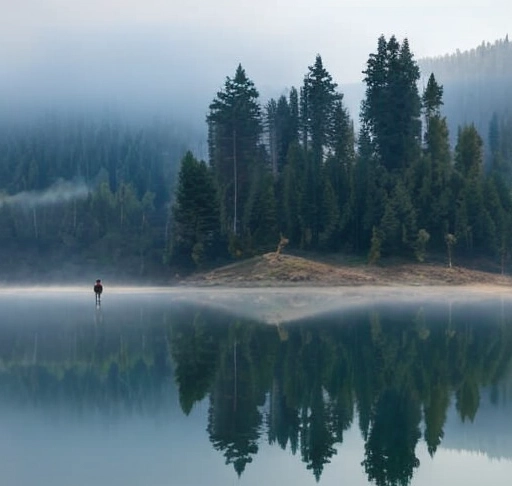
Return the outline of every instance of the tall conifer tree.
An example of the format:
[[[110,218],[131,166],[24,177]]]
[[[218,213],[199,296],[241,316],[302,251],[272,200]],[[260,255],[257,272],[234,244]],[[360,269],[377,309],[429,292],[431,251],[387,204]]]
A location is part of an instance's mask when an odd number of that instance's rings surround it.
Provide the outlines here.
[[[233,78],[227,77],[223,90],[219,91],[210,106],[210,110],[207,120],[209,127],[209,148],[210,160],[220,192],[222,216],[224,230],[235,235],[239,234],[240,217],[243,212],[250,182],[251,166],[257,163],[256,156],[262,130],[262,120],[260,106],[258,102],[259,94],[253,83],[247,76],[244,69],[239,65]]]
[[[176,195],[176,201],[172,211],[173,221],[173,230],[171,248],[171,261],[182,266],[199,266],[207,260],[213,258],[219,242],[220,230],[220,218],[217,194],[213,179],[210,170],[204,161],[199,161],[195,159],[191,152],[187,152],[182,160]]]
[[[382,35],[378,41],[377,53],[370,55],[365,72],[366,93],[361,112],[362,119],[368,127],[378,155],[382,164],[389,170],[404,170],[410,166],[419,153],[421,131],[420,114],[421,103],[416,84],[419,78],[419,69],[410,50],[407,39],[400,45],[393,35],[388,42]]]

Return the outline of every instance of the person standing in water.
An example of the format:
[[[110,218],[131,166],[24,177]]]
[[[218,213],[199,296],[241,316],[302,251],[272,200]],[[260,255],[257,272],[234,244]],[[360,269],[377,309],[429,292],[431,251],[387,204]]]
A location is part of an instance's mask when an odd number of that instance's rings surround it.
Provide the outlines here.
[[[97,279],[93,289],[95,293],[96,299],[96,304],[99,305],[101,304],[101,295],[103,291],[103,287],[100,279]]]

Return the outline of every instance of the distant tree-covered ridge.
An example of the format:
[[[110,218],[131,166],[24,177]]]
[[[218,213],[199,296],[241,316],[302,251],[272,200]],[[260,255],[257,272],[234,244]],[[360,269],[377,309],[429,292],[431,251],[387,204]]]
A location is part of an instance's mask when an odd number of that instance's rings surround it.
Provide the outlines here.
[[[446,113],[446,93],[451,89],[435,71],[421,70],[406,39],[379,37],[375,52],[369,55],[364,72],[365,91],[356,132],[341,90],[318,54],[306,70],[301,83],[278,98],[261,102],[259,91],[241,64],[213,98],[206,117],[208,136],[208,160],[202,161],[191,151],[190,142],[172,125],[158,120],[138,127],[115,120],[68,119],[51,115],[29,125],[0,124],[0,251],[16,258],[2,258],[0,272],[10,276],[21,264],[24,276],[49,263],[69,259],[81,263],[116,266],[133,276],[175,273],[274,250],[282,237],[289,241],[287,248],[305,251],[365,254],[371,264],[384,257],[399,256],[424,261],[431,254],[445,254],[450,263],[459,256],[493,258],[505,269],[509,259],[512,235],[512,121],[506,111],[494,109],[497,100],[473,99],[474,108],[490,114],[486,126],[461,120],[454,133]],[[508,39],[460,56],[464,62],[491,55],[499,66],[509,53]]]
[[[439,82],[443,84],[445,89],[445,105],[444,109],[454,136],[458,126],[473,122],[487,142],[490,121],[495,113],[500,117],[511,114],[512,108],[512,45],[507,35],[504,39],[500,39],[493,43],[483,42],[476,48],[462,52],[458,50],[454,53],[420,60],[419,64],[425,80],[432,71]],[[486,156],[490,155],[490,151],[486,149]]]

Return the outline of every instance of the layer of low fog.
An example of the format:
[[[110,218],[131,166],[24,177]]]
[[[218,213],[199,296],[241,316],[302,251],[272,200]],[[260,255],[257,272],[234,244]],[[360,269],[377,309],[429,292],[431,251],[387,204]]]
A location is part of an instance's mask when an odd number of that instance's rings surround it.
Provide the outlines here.
[[[479,2],[464,2],[466,10],[471,7],[471,15],[460,21],[460,5],[448,5],[444,2],[430,2],[423,10],[402,0],[385,6],[373,1],[337,3],[326,0],[313,6],[308,0],[276,3],[270,0],[259,2],[220,0],[214,2],[198,1],[191,5],[183,3],[82,0],[70,3],[57,0],[45,0],[40,2],[14,2],[4,6],[0,23],[0,62],[2,66],[0,81],[0,113],[11,118],[42,109],[64,109],[69,111],[114,110],[123,114],[151,116],[165,114],[185,124],[203,127],[208,105],[223,84],[226,77],[234,74],[237,64],[241,63],[265,100],[282,94],[293,85],[298,87],[317,53],[321,53],[325,65],[344,93],[353,118],[357,119],[361,89],[355,95],[350,85],[362,81],[362,71],[370,53],[375,51],[378,35],[408,37],[416,57],[439,55],[476,46],[483,40],[493,40],[506,34],[508,6],[483,9]],[[436,32],[424,27],[435,20]]]
[[[512,293],[509,289],[491,286],[451,287],[379,287],[365,286],[357,287],[263,288],[244,289],[226,288],[164,287],[125,287],[104,280],[104,293],[101,306],[109,312],[121,312],[131,308],[138,315],[138,309],[148,305],[175,308],[182,306],[219,312],[236,317],[271,324],[278,324],[334,314],[339,314],[383,305],[404,306],[438,306],[446,311],[452,305],[479,304],[486,305],[499,303],[503,304],[512,302]],[[94,300],[91,281],[84,281],[82,285],[71,286],[19,287],[0,287],[0,302],[30,303],[23,312],[31,312],[32,305],[58,303],[56,311],[64,309],[71,316],[76,308],[84,309],[88,302],[93,306]]]

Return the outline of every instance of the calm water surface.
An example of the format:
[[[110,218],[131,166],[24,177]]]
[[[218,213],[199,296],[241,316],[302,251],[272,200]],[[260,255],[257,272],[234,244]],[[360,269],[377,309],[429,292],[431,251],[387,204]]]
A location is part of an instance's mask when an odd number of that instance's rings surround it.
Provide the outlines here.
[[[95,307],[93,293],[82,289],[0,291],[0,483],[9,486],[49,485],[53,486],[268,485],[479,485],[509,485],[512,474],[512,294],[447,289],[409,290],[360,288],[331,290],[197,290],[106,289],[101,307]]]

